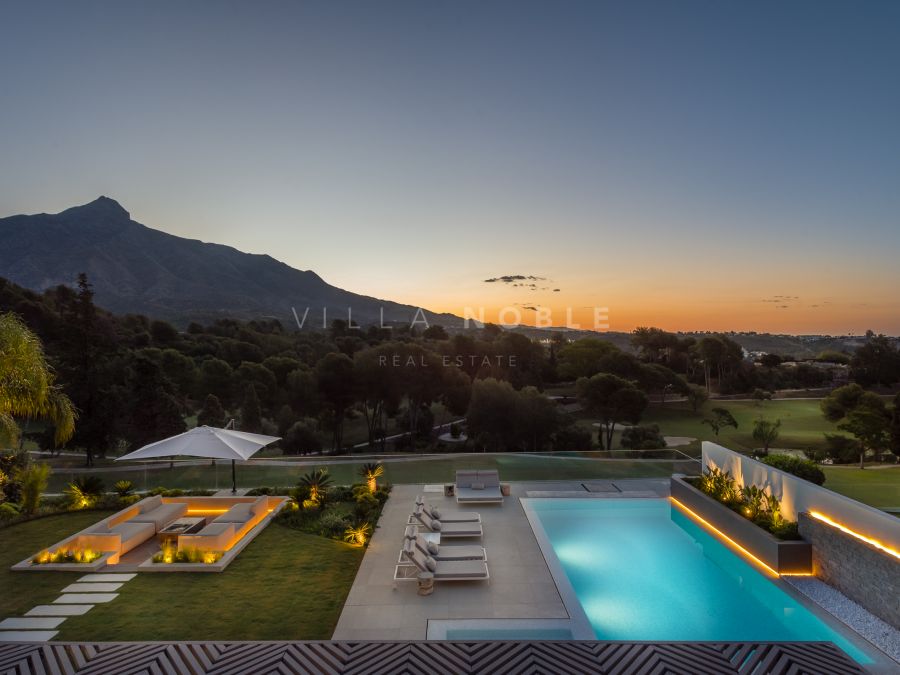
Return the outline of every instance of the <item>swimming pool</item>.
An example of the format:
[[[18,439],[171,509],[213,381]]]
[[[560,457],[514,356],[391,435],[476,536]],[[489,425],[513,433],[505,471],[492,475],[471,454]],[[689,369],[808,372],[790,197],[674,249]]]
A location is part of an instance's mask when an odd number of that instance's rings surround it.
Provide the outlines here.
[[[861,664],[873,661],[866,654],[741,557],[665,499],[530,499],[521,501],[538,519],[539,540],[545,537],[599,640],[698,641],[832,641]]]

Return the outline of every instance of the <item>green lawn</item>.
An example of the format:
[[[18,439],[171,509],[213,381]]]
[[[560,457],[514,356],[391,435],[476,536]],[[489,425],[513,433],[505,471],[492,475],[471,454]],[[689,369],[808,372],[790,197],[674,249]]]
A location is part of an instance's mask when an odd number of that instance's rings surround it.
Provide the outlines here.
[[[125,640],[231,640],[330,639],[363,555],[362,549],[272,524],[253,541],[223,573],[177,573],[141,574],[121,588],[119,597],[111,603],[96,606],[84,616],[68,618],[61,626],[57,640],[98,641]],[[0,604],[0,616],[20,616],[34,605],[53,601],[67,584],[72,583],[80,574],[10,572],[8,566],[105,516],[102,512],[80,512],[41,519],[0,530],[0,574],[4,574]]]
[[[76,573],[50,572],[11,572],[9,567],[105,517],[109,513],[100,511],[87,512],[83,511],[42,518],[0,530],[0,598],[0,617],[21,616],[35,605],[53,602],[65,586],[73,582],[81,575]]]
[[[696,437],[701,440],[714,441],[732,449],[747,451],[759,446],[752,438],[753,421],[761,416],[771,420],[781,419],[782,423],[780,436],[775,447],[800,449],[824,446],[824,432],[835,433],[837,428],[822,416],[818,400],[798,400],[780,399],[761,403],[740,401],[716,401],[706,403],[701,411],[695,413],[684,403],[651,406],[642,420],[643,424],[658,423],[664,435]],[[722,430],[718,438],[702,420],[714,406],[728,409],[738,422],[738,429],[729,428]]]
[[[824,466],[823,469],[826,475],[825,487],[870,505],[878,507],[900,507],[900,467],[893,468],[873,468],[865,469]]]

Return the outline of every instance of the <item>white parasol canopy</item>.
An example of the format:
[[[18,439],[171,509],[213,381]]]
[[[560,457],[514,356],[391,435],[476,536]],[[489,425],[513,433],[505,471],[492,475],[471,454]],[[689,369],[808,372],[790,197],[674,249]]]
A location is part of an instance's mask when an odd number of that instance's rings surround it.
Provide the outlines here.
[[[137,450],[117,458],[116,461],[149,459],[178,456],[189,456],[232,461],[233,492],[237,489],[234,473],[234,462],[247,460],[263,447],[281,438],[277,437],[204,426],[200,426],[181,434],[145,446]]]

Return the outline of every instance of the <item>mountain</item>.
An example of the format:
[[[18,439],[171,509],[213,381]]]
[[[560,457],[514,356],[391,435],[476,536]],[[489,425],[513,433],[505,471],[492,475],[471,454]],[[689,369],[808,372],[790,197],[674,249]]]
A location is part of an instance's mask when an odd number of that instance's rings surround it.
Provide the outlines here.
[[[294,322],[293,308],[301,319],[308,308],[305,327],[322,327],[324,310],[329,325],[333,318],[347,319],[349,307],[353,322],[365,325],[380,322],[383,310],[384,322],[412,322],[418,308],[360,295],[330,285],[312,271],[299,271],[267,255],[245,253],[228,246],[174,236],[140,224],[115,200],[102,196],[95,201],[54,214],[17,215],[0,219],[0,275],[22,286],[39,291],[62,284],[73,285],[79,273],[85,272],[93,285],[97,304],[116,313],[139,313],[184,325],[191,321],[205,321],[227,317],[243,319],[274,317],[287,324]],[[422,311],[428,322],[456,328],[463,322],[458,316]]]

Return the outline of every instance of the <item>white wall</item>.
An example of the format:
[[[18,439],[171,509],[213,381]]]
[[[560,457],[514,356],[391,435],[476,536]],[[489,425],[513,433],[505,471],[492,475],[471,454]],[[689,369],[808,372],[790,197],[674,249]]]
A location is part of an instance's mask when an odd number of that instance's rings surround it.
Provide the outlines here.
[[[712,466],[730,473],[740,485],[751,484],[766,488],[781,500],[783,517],[796,521],[798,512],[816,511],[855,531],[877,540],[886,546],[900,550],[900,518],[884,512],[791,475],[714,443],[703,441],[702,446],[702,457],[703,467]]]

